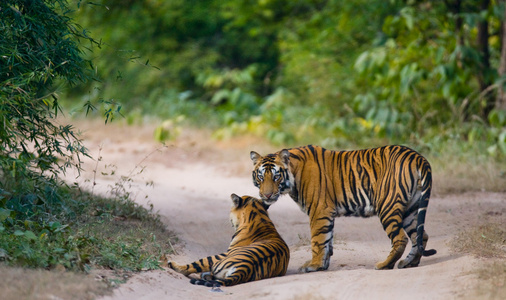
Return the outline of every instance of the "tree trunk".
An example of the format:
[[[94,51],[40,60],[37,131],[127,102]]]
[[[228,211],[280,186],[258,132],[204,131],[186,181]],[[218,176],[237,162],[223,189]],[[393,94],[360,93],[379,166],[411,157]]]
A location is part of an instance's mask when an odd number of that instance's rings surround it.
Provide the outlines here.
[[[462,28],[463,30],[463,20],[461,14],[461,9],[462,5],[461,0],[457,0],[453,2],[451,2],[447,0],[445,0],[445,3],[447,8],[451,13],[451,14],[455,16],[455,33],[457,41],[457,45],[461,45],[460,46],[464,45],[464,34]]]
[[[488,43],[489,37],[488,22],[486,19],[479,22],[477,27],[478,31],[477,42],[479,50],[481,54],[480,71],[478,77],[479,82],[480,86],[480,90],[483,91],[489,87],[492,83],[490,73],[490,62],[489,41]],[[484,100],[485,100],[483,113],[485,118],[487,118],[490,111],[494,108],[495,104],[495,97],[489,93],[484,94]],[[490,0],[482,0],[480,3],[480,11],[488,10]]]
[[[498,74],[500,78],[505,77],[506,69],[506,20],[503,20],[501,24],[501,51],[500,64],[498,70]],[[506,92],[504,88],[505,82],[500,81],[498,91],[496,102],[496,109],[506,109]],[[505,7],[505,17],[506,19],[506,4]]]

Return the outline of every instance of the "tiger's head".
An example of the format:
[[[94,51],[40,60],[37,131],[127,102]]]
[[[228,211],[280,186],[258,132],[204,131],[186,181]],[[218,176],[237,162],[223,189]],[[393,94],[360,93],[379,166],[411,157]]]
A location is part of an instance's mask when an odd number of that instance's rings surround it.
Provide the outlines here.
[[[253,151],[250,152],[250,157],[254,164],[254,169],[252,173],[253,181],[254,185],[259,188],[259,194],[265,206],[267,207],[276,202],[279,196],[289,192],[293,184],[293,176],[289,170],[290,154],[288,150],[285,149],[277,153],[263,156]]]
[[[230,213],[230,219],[233,227],[237,230],[239,226],[243,226],[246,224],[251,223],[252,219],[251,217],[252,215],[256,216],[261,215],[267,215],[267,207],[261,202],[257,199],[253,197],[249,196],[243,196],[241,197],[235,194],[232,194],[231,197],[233,204]]]

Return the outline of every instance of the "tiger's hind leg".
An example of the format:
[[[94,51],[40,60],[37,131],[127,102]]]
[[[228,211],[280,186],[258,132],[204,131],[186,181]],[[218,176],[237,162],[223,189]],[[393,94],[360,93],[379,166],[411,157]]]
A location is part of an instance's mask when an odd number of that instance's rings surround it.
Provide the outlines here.
[[[403,221],[403,225],[404,229],[407,233],[410,238],[412,245],[410,252],[405,259],[400,261],[397,268],[406,268],[415,267],[419,264],[422,254],[418,252],[417,235],[417,215],[418,205],[415,205],[409,209]],[[423,246],[425,250],[428,239],[428,235],[424,230],[423,235]]]
[[[389,237],[391,241],[392,247],[388,257],[385,261],[376,263],[374,267],[378,270],[387,269],[392,269],[397,261],[403,254],[407,244],[408,239],[405,234],[405,232],[401,225],[402,223],[402,214],[397,212],[403,211],[402,206],[401,208],[395,207],[402,204],[397,204],[388,211],[392,212],[390,215],[387,211],[384,215],[380,213],[380,220],[383,225],[384,229]]]
[[[403,226],[411,240],[412,248],[406,258],[399,262],[398,268],[404,268],[417,267],[419,264],[422,256],[429,256],[435,254],[436,250],[425,250],[429,236],[424,229],[425,211],[428,204],[428,198],[430,194],[430,189],[428,192],[422,193],[422,186],[419,184],[415,193],[411,200],[409,207],[405,214],[403,222]],[[418,236],[420,233],[421,237]]]
[[[419,264],[422,254],[418,252],[417,241],[416,243],[417,235],[415,230],[415,233],[410,235],[410,238],[412,243],[412,247],[410,251],[410,252],[405,259],[400,261],[398,265],[398,268],[404,268],[417,267]],[[428,240],[428,235],[424,230],[423,239],[423,243],[424,249],[426,245]]]
[[[219,278],[217,278],[213,275],[214,269],[213,271],[201,273],[200,279],[192,278],[190,278],[190,283],[196,285],[203,285],[207,287],[211,287],[214,289],[212,290],[217,289],[216,291],[222,291],[218,288],[225,285],[231,285],[227,280],[223,280]]]
[[[253,280],[255,269],[258,275],[262,272],[257,268],[261,268],[255,265],[255,261],[247,258],[252,250],[237,248],[233,250],[229,256],[213,266],[212,271],[213,280],[218,282],[222,285],[227,286],[235,285]]]
[[[226,284],[223,282],[219,280],[209,279],[197,279],[191,278],[190,283],[196,285],[203,285],[207,287],[218,288]]]

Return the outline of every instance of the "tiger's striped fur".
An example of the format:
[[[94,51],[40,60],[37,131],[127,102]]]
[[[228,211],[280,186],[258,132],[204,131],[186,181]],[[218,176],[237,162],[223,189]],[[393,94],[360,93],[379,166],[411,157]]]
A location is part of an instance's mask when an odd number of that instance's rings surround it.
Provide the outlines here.
[[[383,227],[391,241],[392,247],[389,255],[385,261],[376,263],[376,269],[391,269],[404,252],[407,242],[406,232],[411,239],[412,249],[406,258],[399,263],[398,268],[417,267],[421,257],[436,254],[435,250],[424,251],[428,238],[424,228],[425,215],[430,196],[432,180],[430,164],[423,156],[411,149],[403,146],[388,146],[371,149],[352,151],[333,151],[310,145],[304,147],[289,149],[264,156],[252,151],[250,156],[254,163],[253,182],[259,189],[259,193],[264,205],[268,206],[274,203],[280,195],[288,193],[304,212],[309,215],[311,233],[312,259],[304,264],[300,270],[304,272],[327,270],[333,251],[332,247],[334,219],[339,216],[356,216],[367,217],[378,214]]]
[[[232,193],[233,206],[230,214],[231,222],[236,230],[227,252],[201,259],[186,265],[179,265],[173,262],[169,262],[169,267],[186,276],[193,273],[203,273],[200,280],[192,279],[190,283],[211,286],[227,286],[284,275],[287,269],[289,260],[289,249],[287,245],[278,233],[267,212],[266,208],[260,200],[249,196],[240,197]]]

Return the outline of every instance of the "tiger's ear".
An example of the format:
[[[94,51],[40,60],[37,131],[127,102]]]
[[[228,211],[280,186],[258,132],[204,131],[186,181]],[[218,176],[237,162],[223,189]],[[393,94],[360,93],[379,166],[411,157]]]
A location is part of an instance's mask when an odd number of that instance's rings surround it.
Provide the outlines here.
[[[231,198],[233,202],[235,208],[240,208],[238,207],[242,206],[243,199],[239,196],[235,194],[231,194]]]
[[[284,150],[280,151],[279,155],[278,155],[281,160],[284,164],[288,166],[289,164],[290,158],[290,154],[288,150],[286,149],[282,149]]]
[[[254,165],[258,164],[257,163],[262,157],[261,155],[254,151],[251,151],[250,153],[250,157],[253,162]]]

